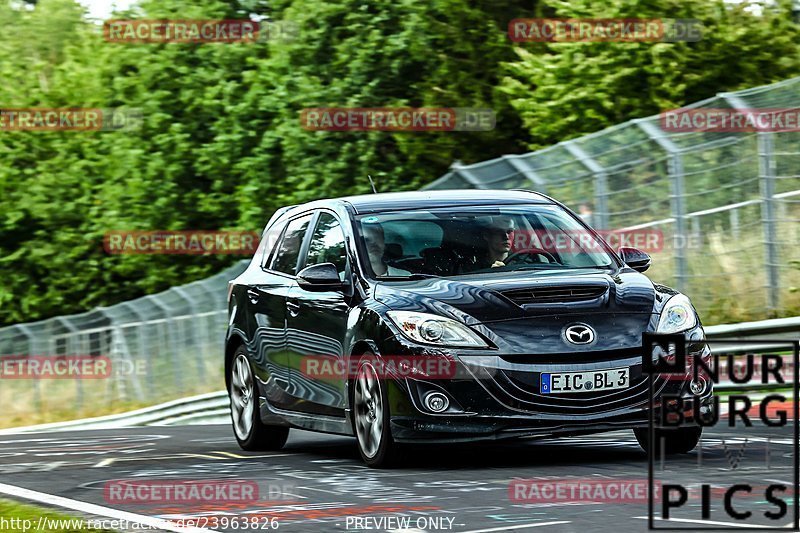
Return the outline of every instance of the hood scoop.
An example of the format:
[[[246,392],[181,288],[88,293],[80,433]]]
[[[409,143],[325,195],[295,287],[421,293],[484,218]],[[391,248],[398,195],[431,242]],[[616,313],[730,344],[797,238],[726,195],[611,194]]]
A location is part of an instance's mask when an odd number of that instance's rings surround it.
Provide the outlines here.
[[[608,285],[592,285],[582,284],[580,285],[565,285],[532,287],[502,291],[501,294],[519,306],[541,304],[565,303],[594,300],[604,295],[609,289]]]

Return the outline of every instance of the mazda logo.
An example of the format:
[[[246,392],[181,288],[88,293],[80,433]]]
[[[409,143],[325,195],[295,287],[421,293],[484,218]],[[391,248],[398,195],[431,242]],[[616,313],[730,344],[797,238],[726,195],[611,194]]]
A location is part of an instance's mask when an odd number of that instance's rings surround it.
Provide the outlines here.
[[[568,341],[574,344],[589,344],[595,340],[595,332],[591,327],[581,324],[578,324],[567,327],[565,331],[565,336]]]

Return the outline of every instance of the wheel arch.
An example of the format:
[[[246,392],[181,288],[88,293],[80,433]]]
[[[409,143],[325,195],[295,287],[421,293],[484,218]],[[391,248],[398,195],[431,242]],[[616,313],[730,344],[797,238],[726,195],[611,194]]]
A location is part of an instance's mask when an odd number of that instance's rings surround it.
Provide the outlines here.
[[[350,359],[356,359],[368,352],[378,355],[380,355],[377,345],[373,341],[366,339],[361,339],[354,343],[349,356]],[[352,409],[354,376],[348,372],[347,379],[347,393],[348,409]],[[347,367],[352,368],[352,364]]]
[[[245,340],[237,333],[233,333],[226,342],[225,349],[225,363],[224,365],[226,390],[229,390],[230,384],[229,382],[230,378],[230,370],[234,355],[238,348],[246,345]]]

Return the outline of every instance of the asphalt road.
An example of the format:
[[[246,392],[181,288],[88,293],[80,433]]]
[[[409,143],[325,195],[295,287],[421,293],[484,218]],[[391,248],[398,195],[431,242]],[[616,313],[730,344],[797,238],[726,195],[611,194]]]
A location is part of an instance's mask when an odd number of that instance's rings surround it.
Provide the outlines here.
[[[648,460],[629,431],[555,440],[412,448],[407,454],[405,467],[388,470],[369,469],[361,463],[353,439],[293,430],[285,449],[276,453],[250,453],[239,450],[228,426],[151,427],[96,431],[8,435],[0,437],[0,480],[5,484],[148,516],[178,521],[189,518],[201,519],[193,524],[213,530],[265,530],[276,525],[281,532],[395,531],[452,531],[456,532],[523,531],[587,532],[592,531],[647,531],[647,498],[630,491],[624,502],[603,483],[614,481],[617,488],[647,482]],[[735,483],[750,483],[754,488],[753,495],[738,495],[733,502],[737,510],[755,512],[747,522],[786,526],[793,522],[791,493],[794,479],[792,426],[771,428],[760,425],[748,428],[719,427],[703,434],[702,451],[655,462],[654,478],[663,483],[712,483],[710,517],[718,526],[739,525],[723,511],[723,491]],[[258,483],[260,500],[244,502],[228,499],[195,503],[119,502],[106,488],[132,482],[196,480]],[[580,481],[608,491],[566,501],[547,499],[549,481]],[[787,485],[788,514],[775,522],[762,517],[764,511],[778,510],[765,499],[764,486],[781,482]],[[686,521],[667,524],[691,531],[703,527],[698,489],[694,488],[687,503],[672,515]],[[508,490],[514,479],[535,479],[536,486],[524,482],[522,491]],[[392,516],[393,522],[379,521]]]

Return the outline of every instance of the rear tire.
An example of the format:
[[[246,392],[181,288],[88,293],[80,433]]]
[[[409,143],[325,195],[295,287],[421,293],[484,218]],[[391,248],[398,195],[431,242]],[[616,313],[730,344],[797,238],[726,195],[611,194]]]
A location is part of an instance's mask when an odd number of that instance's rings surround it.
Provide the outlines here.
[[[702,427],[698,426],[669,429],[663,429],[659,428],[655,430],[655,438],[656,442],[654,450],[651,447],[649,441],[649,428],[635,428],[634,433],[638,442],[644,451],[650,453],[652,450],[656,455],[660,455],[662,443],[666,455],[687,453],[693,450],[699,442],[702,435]]]
[[[397,464],[400,457],[399,445],[392,438],[390,427],[390,414],[388,398],[385,381],[380,378],[374,367],[375,355],[369,352],[361,356],[358,364],[356,377],[353,382],[352,413],[353,428],[356,436],[358,448],[363,461],[371,468],[387,468]]]
[[[245,451],[271,451],[280,450],[286,443],[289,432],[289,427],[265,425],[261,420],[258,402],[259,398],[255,384],[253,367],[248,358],[244,347],[240,346],[235,353],[229,370],[228,383],[228,390],[231,403],[231,415],[234,434],[239,445]]]

